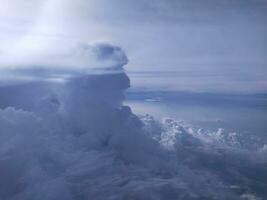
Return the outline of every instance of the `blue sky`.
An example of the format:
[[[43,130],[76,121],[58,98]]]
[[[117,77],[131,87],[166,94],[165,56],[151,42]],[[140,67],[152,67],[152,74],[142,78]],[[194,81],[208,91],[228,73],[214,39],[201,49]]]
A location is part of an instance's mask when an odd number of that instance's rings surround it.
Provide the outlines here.
[[[266,25],[267,19],[267,2],[263,0],[205,0],[198,2],[191,0],[168,1],[156,0],[141,1],[119,0],[112,1],[104,0],[92,0],[88,1],[82,0],[73,1],[69,0],[28,0],[27,2],[19,0],[0,0],[1,5],[0,12],[0,68],[7,68],[30,64],[29,60],[37,60],[47,66],[47,60],[52,61],[51,57],[65,54],[66,49],[70,48],[70,43],[77,42],[89,43],[97,41],[107,41],[120,46],[126,51],[129,61],[126,67],[132,79],[132,85],[137,87],[189,91],[253,93],[261,93],[267,91],[267,29]],[[61,64],[77,62],[63,57]]]

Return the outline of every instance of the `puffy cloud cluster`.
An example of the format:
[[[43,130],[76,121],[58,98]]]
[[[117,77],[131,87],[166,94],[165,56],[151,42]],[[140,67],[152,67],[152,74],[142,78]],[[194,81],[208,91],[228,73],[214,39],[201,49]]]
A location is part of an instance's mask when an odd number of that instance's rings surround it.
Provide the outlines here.
[[[196,129],[187,124],[170,119],[158,122],[148,115],[141,118],[133,114],[130,107],[123,105],[124,91],[131,86],[128,76],[122,71],[115,73],[107,70],[106,73],[77,74],[67,78],[62,82],[54,82],[38,81],[1,86],[0,91],[0,200],[78,200],[93,199],[97,200],[150,199],[188,199],[253,199],[266,196],[266,153],[264,144],[256,143],[258,145],[250,149],[251,140],[244,138],[249,144],[243,144],[243,140],[220,129],[217,133]],[[98,63],[113,61],[116,65],[112,64],[110,68],[116,66],[120,68],[127,62],[127,58],[120,48],[105,44],[93,46],[93,52]],[[87,46],[81,49],[81,55],[87,55],[87,48],[92,49]],[[255,171],[261,171],[258,175]]]

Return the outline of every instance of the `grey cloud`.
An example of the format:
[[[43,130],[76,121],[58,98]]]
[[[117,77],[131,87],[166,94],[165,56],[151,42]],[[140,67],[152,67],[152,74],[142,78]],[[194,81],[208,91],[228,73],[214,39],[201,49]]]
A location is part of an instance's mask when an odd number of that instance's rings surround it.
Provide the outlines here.
[[[124,52],[123,51],[120,47],[115,46],[105,43],[101,43],[97,45],[94,45],[93,50],[93,51],[96,55],[97,59],[101,61],[102,60],[111,59],[115,61],[116,62],[115,67],[119,66],[120,68],[128,63],[128,59]]]
[[[258,142],[251,139],[221,130],[215,131],[203,130],[186,123],[167,118],[160,123],[148,115],[139,117],[132,113],[131,108],[123,104],[124,92],[131,84],[125,72],[117,73],[84,75],[67,79],[65,83],[45,82],[39,82],[1,87],[0,92],[1,97],[0,122],[0,187],[0,198],[6,200],[43,200],[64,199],[68,200],[99,199],[115,200],[131,198],[136,199],[186,199],[191,200],[210,199],[214,198],[219,199],[241,200],[246,196],[257,198],[267,196],[266,191],[261,187],[266,185],[266,180],[260,177],[267,175],[265,167],[266,160],[265,141]],[[250,169],[261,170],[261,175],[251,174]],[[111,53],[109,49],[104,55]]]
[[[122,68],[128,61],[126,54],[120,47],[106,43],[90,44],[77,42],[64,38],[37,37],[27,36],[22,44],[8,52],[11,59],[19,57],[12,63],[4,62],[1,56],[0,116],[0,200],[79,200],[92,199],[97,200],[150,199],[169,200],[184,199],[188,200],[219,199],[240,200],[248,198],[260,199],[266,197],[266,141],[251,138],[219,129],[218,131],[205,130],[168,118],[161,122],[148,115],[139,117],[134,114],[129,106],[123,104],[125,90],[130,87],[130,80]],[[103,18],[113,26],[119,20],[125,25],[120,28],[116,26],[112,27],[113,32],[123,30],[121,34],[115,35],[131,47],[137,45],[136,31],[146,38],[140,41],[137,49],[140,55],[144,52],[142,47],[158,51],[154,54],[145,53],[140,61],[152,63],[175,57],[181,51],[177,37],[184,38],[179,33],[176,24],[171,35],[167,34],[171,23],[158,27],[156,23],[144,28],[148,23],[142,23],[141,30],[131,26],[136,32],[126,32],[129,22],[150,18],[152,23],[158,17],[163,20],[175,17],[177,9],[184,4],[186,12],[196,11],[205,17],[205,8],[198,4],[185,3],[150,1],[137,3],[132,1],[91,1],[91,11],[86,1],[77,1],[83,5],[85,13],[71,12],[81,17],[86,13],[102,11],[102,17],[94,16],[101,24]],[[182,46],[183,51],[190,51],[189,46],[195,47],[195,43],[191,42],[194,30],[199,29],[198,25],[195,29],[187,29],[183,32],[187,39]],[[214,4],[224,6],[224,2],[205,1],[208,8],[214,8]],[[169,51],[165,51],[167,43],[172,45]],[[74,29],[75,20],[68,27]],[[209,44],[218,40],[215,33],[214,38]],[[214,51],[200,48],[201,52]],[[144,12],[149,9],[147,13],[137,11],[142,7]],[[201,34],[210,39],[210,34]],[[229,1],[225,1],[227,5],[234,5]],[[201,43],[206,46],[208,39]],[[214,12],[209,10],[208,16]],[[129,13],[131,17],[124,19]],[[135,5],[132,11],[130,5]],[[65,26],[70,21],[64,21]],[[192,19],[189,14],[188,19]]]

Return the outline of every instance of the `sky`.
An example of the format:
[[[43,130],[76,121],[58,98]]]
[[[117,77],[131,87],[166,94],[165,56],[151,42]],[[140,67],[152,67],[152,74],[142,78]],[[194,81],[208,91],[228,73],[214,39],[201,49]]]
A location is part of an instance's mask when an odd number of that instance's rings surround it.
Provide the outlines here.
[[[0,200],[81,200],[85,199],[104,200],[118,200],[123,199],[170,200],[177,199],[198,200],[202,199],[261,200],[267,197],[267,167],[266,114],[266,93],[249,96],[237,94],[243,93],[250,94],[267,92],[266,47],[266,15],[267,2],[263,0],[179,0],[175,1],[159,0],[0,0]],[[141,113],[135,112],[138,102],[129,100],[139,100]],[[211,92],[217,94],[208,94],[199,92]],[[227,95],[217,93],[232,93]]]
[[[171,0],[167,1],[157,0],[140,1],[118,0],[113,1],[103,0],[92,0],[88,1],[82,0],[73,1],[69,0],[30,0],[26,2],[21,0],[0,0],[1,5],[0,12],[0,69],[17,69],[22,66],[39,65],[63,66],[76,65],[84,67],[82,60],[73,50],[76,44],[84,44],[105,41],[121,46],[126,52],[129,59],[126,69],[131,77],[133,87],[151,89],[203,92],[252,93],[267,93],[267,16],[266,12],[267,4],[266,0],[205,0],[198,2],[191,0]]]

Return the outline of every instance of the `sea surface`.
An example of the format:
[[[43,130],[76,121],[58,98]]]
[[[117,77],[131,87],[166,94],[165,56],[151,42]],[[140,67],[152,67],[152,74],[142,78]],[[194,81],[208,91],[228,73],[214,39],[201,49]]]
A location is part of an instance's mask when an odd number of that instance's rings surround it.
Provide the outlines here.
[[[183,120],[195,126],[200,128],[213,130],[221,128],[233,132],[252,135],[262,138],[267,139],[267,94],[259,94],[247,95],[243,94],[239,95],[233,94],[222,94],[200,93],[155,91],[139,91],[135,90],[133,91],[129,91],[126,96],[127,98],[126,104],[130,105],[130,106],[137,115],[141,115],[150,114],[160,121],[162,118],[169,117],[178,120]]]

